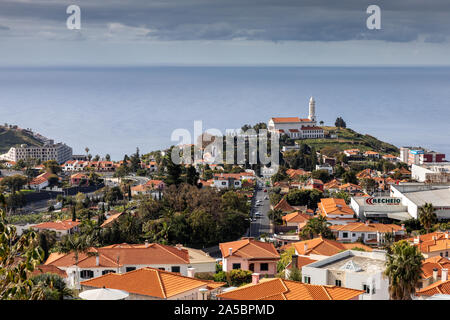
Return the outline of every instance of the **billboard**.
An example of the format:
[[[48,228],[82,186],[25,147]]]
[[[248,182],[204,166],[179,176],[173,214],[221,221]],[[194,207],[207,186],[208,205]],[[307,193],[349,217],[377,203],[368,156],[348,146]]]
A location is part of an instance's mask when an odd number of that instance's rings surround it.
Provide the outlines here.
[[[385,197],[370,197],[366,199],[365,202],[368,205],[400,205],[401,203],[401,198]]]

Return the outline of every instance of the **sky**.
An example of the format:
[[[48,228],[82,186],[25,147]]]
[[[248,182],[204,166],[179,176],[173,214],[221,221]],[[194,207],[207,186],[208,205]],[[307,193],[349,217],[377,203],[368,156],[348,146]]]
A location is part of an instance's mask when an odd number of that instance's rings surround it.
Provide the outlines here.
[[[162,65],[259,65],[339,66],[360,65],[370,66],[389,65],[449,65],[450,39],[450,1],[446,0],[349,0],[335,1],[313,0],[59,0],[0,0],[0,66],[113,66]],[[65,10],[71,3],[81,7],[81,30],[70,30],[65,26],[68,15]],[[381,30],[370,30],[365,26],[369,14],[365,11],[369,5],[378,5],[381,10]]]

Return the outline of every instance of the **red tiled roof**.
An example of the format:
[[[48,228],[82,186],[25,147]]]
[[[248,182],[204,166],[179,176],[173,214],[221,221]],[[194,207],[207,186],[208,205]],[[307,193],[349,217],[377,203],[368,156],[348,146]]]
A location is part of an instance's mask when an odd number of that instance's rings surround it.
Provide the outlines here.
[[[187,249],[180,249],[165,245],[153,243],[147,246],[144,244],[128,244],[119,244],[98,248],[92,248],[88,251],[99,256],[99,266],[96,262],[96,257],[92,254],[84,253],[80,253],[78,266],[82,268],[109,267],[116,267],[126,265],[147,265],[170,264],[189,264],[189,255]],[[75,264],[75,258],[74,253],[63,254],[51,253],[44,265],[54,265],[58,267],[68,267]]]
[[[236,300],[348,300],[356,298],[364,292],[364,291],[333,286],[321,285],[313,285],[300,282],[287,280],[279,278],[275,278],[271,279],[263,279],[257,284],[249,284],[227,292],[216,295],[221,299]]]
[[[121,274],[111,273],[95,278],[81,282],[82,286],[114,289],[123,290],[130,293],[166,299],[181,294],[185,292],[204,287],[210,290],[223,286],[225,283],[207,281],[183,276],[179,274],[148,267]]]
[[[257,241],[253,239],[243,238],[243,239],[236,241],[224,243],[220,243],[219,246],[223,257],[225,258],[230,256],[229,250],[232,249],[232,255],[244,258],[251,259],[260,259],[265,258],[272,259],[274,258],[279,259],[279,255],[272,243]]]
[[[279,201],[279,203],[272,209],[275,210],[281,210],[283,212],[290,212],[295,210],[287,201],[285,197]]]
[[[72,221],[71,219],[67,219],[69,220],[50,222],[45,222],[32,226],[32,228],[41,229],[66,230],[69,230],[74,228],[80,224],[80,220]]]
[[[417,291],[416,290],[416,295],[421,296],[431,296],[437,294],[444,294],[449,295],[450,293],[450,280],[444,281],[440,280],[428,286]]]
[[[366,251],[371,251],[373,250],[369,247],[360,243],[342,243],[332,240],[319,237],[313,239],[297,242],[286,245],[281,248],[284,250],[290,248],[293,246],[299,255],[308,255],[313,254],[317,255],[330,256],[334,255],[344,250],[348,250],[352,249],[356,247],[363,249]]]
[[[53,173],[46,172],[39,175],[30,181],[29,185],[39,185],[43,183],[48,180],[48,179],[52,174]]]

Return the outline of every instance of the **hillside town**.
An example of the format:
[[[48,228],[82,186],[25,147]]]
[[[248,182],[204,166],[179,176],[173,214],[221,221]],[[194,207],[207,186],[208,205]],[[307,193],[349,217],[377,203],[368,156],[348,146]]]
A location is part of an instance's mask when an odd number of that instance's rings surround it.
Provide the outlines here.
[[[266,123],[244,126],[241,131],[266,129],[280,140],[280,164],[272,167],[259,164],[214,163],[201,159],[188,164],[175,164],[170,156],[174,147],[142,154],[138,147],[135,153],[114,161],[109,155],[92,155],[88,146],[84,154],[74,155],[70,147],[38,135],[42,145],[11,145],[9,150],[0,156],[0,203],[1,207],[0,276],[6,271],[16,275],[2,280],[0,295],[7,299],[32,299],[55,300],[69,299],[152,300],[433,300],[450,299],[450,280],[448,276],[450,244],[450,164],[444,154],[421,147],[397,147],[351,130],[340,116],[331,127],[316,119],[316,101],[310,97],[308,117],[273,117]]]

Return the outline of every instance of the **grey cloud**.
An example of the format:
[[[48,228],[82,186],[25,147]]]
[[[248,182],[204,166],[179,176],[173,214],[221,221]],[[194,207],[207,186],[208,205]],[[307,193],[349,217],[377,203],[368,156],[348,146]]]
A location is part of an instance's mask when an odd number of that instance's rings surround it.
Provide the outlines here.
[[[105,25],[109,23],[118,23],[135,27],[144,27],[153,30],[147,34],[148,39],[171,40],[223,40],[238,39],[276,41],[334,41],[357,40],[382,40],[394,42],[407,42],[417,40],[422,34],[428,42],[445,42],[450,31],[450,0],[398,0],[394,1],[356,0],[337,1],[315,0],[163,0],[158,1],[138,0],[79,0],[73,2],[81,6],[83,25]],[[19,3],[9,0],[4,0],[0,5],[0,17],[9,18],[27,18],[33,21],[64,22],[66,18],[65,9],[68,2],[57,0],[38,0],[28,3]],[[365,11],[370,4],[378,4],[382,10],[382,30],[369,30],[365,28],[367,15]]]

